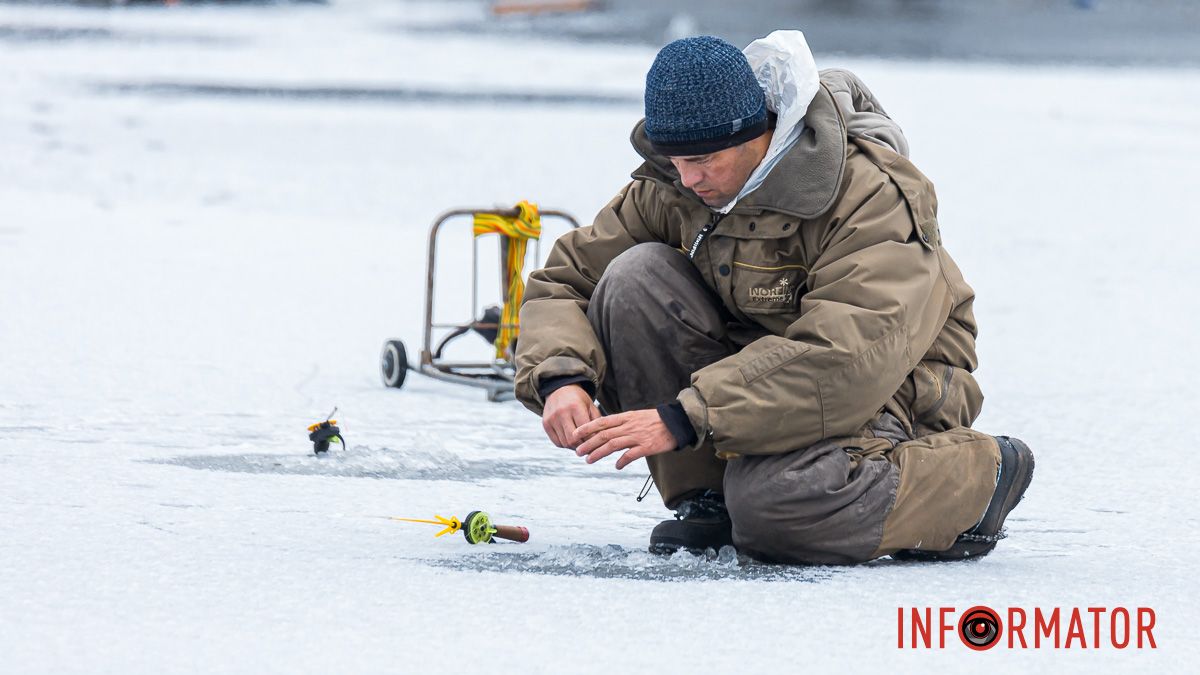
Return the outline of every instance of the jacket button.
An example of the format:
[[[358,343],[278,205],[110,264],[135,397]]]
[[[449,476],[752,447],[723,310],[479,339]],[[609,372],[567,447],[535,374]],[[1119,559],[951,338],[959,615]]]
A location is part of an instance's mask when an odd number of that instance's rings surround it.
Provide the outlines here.
[[[785,231],[791,228],[791,223],[785,223],[782,227],[782,229]]]
[[[756,227],[756,223],[754,222],[750,222],[748,227],[750,231],[755,231]]]
[[[728,276],[730,273],[730,266],[723,264],[719,268],[719,273],[723,276]]]

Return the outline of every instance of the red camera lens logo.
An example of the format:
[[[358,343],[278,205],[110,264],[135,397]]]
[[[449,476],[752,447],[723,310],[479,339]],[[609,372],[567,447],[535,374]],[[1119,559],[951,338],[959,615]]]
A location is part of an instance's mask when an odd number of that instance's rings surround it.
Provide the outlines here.
[[[968,610],[961,615],[958,627],[960,637],[965,645],[973,650],[980,651],[988,650],[997,644],[1001,636],[1002,631],[998,614],[990,608],[983,606],[976,606]]]

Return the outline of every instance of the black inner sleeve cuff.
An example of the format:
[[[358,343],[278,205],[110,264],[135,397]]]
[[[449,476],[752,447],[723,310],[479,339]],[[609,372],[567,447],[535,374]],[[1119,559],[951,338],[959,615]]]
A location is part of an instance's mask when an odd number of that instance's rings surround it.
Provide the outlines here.
[[[675,401],[670,403],[657,405],[656,409],[660,417],[674,438],[677,444],[676,449],[689,448],[697,442],[697,435],[680,401]]]
[[[544,402],[552,392],[563,387],[574,384],[579,385],[594,399],[595,395],[595,386],[588,377],[581,375],[569,375],[549,378],[544,381],[539,383],[538,394]]]

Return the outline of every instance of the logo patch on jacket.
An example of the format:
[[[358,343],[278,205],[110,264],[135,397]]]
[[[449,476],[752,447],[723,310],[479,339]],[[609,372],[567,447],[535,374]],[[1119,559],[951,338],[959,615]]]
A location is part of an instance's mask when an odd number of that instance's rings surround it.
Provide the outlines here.
[[[775,286],[752,286],[749,290],[749,299],[751,303],[758,305],[791,305],[795,299],[797,287],[792,285],[790,279],[784,277]]]

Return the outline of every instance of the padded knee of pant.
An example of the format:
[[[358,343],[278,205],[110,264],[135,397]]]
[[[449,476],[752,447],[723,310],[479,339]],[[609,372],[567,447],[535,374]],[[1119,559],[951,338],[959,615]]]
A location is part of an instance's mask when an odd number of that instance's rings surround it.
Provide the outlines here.
[[[603,286],[618,286],[624,289],[644,292],[651,289],[645,282],[648,279],[660,278],[670,270],[677,269],[681,262],[689,264],[680,252],[666,244],[654,242],[636,244],[617,256],[609,264],[602,276],[597,287],[597,291]]]
[[[853,564],[870,560],[879,543],[883,512],[871,505],[886,501],[890,504],[890,463],[871,461],[852,473],[848,455],[833,442],[825,442],[806,450],[782,455],[748,456],[730,462],[725,471],[724,482],[726,506],[733,524],[733,539],[737,547],[758,558],[775,562],[801,564]]]

